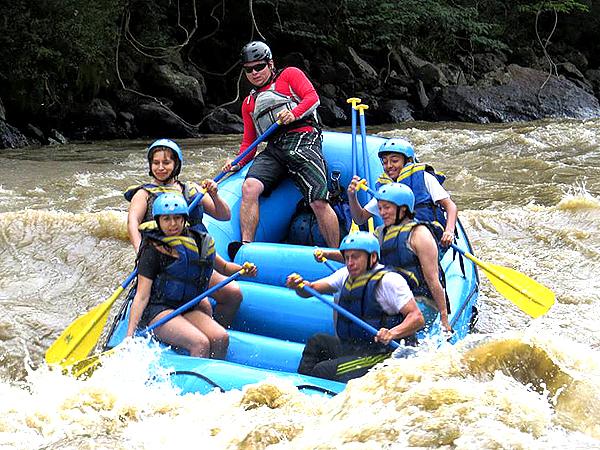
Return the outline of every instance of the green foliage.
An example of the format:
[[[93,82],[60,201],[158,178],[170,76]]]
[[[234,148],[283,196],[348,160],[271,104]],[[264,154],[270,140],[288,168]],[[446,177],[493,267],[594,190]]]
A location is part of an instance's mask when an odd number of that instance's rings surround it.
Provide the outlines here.
[[[0,33],[0,57],[5,63],[2,71],[4,79],[0,87],[0,95],[7,99],[17,115],[49,113],[71,103],[76,96],[94,94],[105,81],[111,69],[114,58],[114,45],[118,29],[123,0],[47,0],[43,1],[15,0],[0,5],[0,15],[10,27],[11,32]]]
[[[589,12],[589,6],[581,1],[575,0],[559,0],[557,1],[535,1],[528,4],[520,5],[519,10],[526,13],[533,13],[535,14],[548,11],[554,11],[558,13],[569,14],[575,12]]]
[[[494,23],[481,17],[475,6],[458,5],[454,2],[439,0],[424,0],[417,2],[409,0],[358,0],[307,2],[299,2],[292,0],[279,0],[276,4],[278,15],[282,20],[276,30],[283,35],[298,37],[333,46],[350,45],[367,51],[385,47],[390,44],[403,43],[418,49],[423,49],[433,56],[457,52],[466,47],[471,51],[475,47],[484,46],[498,49],[506,47],[499,34],[499,27]]]

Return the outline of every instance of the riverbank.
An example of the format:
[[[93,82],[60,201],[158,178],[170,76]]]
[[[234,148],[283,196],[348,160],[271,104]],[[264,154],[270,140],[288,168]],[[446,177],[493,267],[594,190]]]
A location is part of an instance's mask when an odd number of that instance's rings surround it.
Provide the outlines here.
[[[537,120],[544,118],[563,118],[586,119],[600,117],[600,68],[590,68],[584,55],[571,48],[558,56],[554,75],[548,74],[548,61],[534,56],[533,52],[514,52],[510,58],[500,53],[474,54],[469,61],[459,60],[454,63],[435,63],[419,57],[407,47],[390,48],[386,57],[368,60],[348,46],[346,59],[334,59],[327,51],[321,50],[309,59],[296,51],[275,59],[278,67],[297,66],[310,75],[321,97],[320,115],[325,128],[349,125],[349,107],[346,103],[347,97],[356,96],[370,106],[367,114],[368,124],[398,123],[415,120],[487,123]],[[0,104],[0,147],[15,148],[30,145],[60,145],[72,140],[78,141],[167,136],[177,138],[190,138],[215,133],[219,134],[242,133],[243,127],[239,112],[241,100],[219,107],[205,103],[202,98],[209,97],[203,75],[177,57],[133,70],[132,83],[139,87],[139,91],[127,89],[104,90],[104,97],[96,97],[67,114],[64,120],[54,123],[11,124],[9,115]],[[242,81],[240,91],[247,92],[251,88]],[[137,92],[153,92],[153,98]]]

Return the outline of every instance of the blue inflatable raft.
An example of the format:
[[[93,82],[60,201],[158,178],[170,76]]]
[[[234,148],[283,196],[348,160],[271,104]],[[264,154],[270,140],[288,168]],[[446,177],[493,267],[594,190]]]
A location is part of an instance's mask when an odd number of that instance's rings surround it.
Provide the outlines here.
[[[161,356],[161,364],[171,370],[173,383],[185,393],[190,392],[206,393],[216,389],[226,390],[235,389],[274,377],[287,380],[305,392],[332,395],[344,390],[345,384],[302,375],[296,372],[305,343],[312,334],[319,332],[334,334],[333,309],[315,298],[303,299],[284,286],[285,279],[291,272],[299,272],[305,279],[314,280],[332,273],[325,265],[316,262],[313,257],[314,246],[292,245],[285,243],[301,194],[291,181],[286,180],[268,197],[260,200],[260,220],[256,236],[256,242],[242,246],[234,260],[239,263],[249,261],[255,263],[259,269],[258,277],[239,281],[244,298],[230,332],[230,343],[226,360],[222,361],[187,356],[167,346]],[[445,273],[446,288],[450,303],[450,321],[455,331],[452,342],[460,340],[470,332],[476,312],[475,304],[478,296],[478,273],[474,264],[449,249],[440,263]],[[239,217],[242,184],[248,167],[221,182],[219,192],[232,210],[232,219],[228,222],[220,222],[206,216],[204,223],[215,240],[218,253],[227,259],[227,247],[230,242],[240,240]],[[329,174],[339,178],[342,186],[347,186],[352,176],[351,135],[346,133],[323,132],[323,152],[328,164]],[[120,343],[125,335],[129,307],[126,303],[115,320],[106,348],[112,348]],[[367,144],[371,179],[376,179],[383,170],[376,152],[386,138],[367,136]],[[424,305],[420,306],[429,325],[418,334],[420,338],[439,335],[440,325],[437,313]],[[461,223],[457,227],[457,246],[468,252],[473,252]],[[361,154],[361,142],[358,138],[358,167],[365,167]]]

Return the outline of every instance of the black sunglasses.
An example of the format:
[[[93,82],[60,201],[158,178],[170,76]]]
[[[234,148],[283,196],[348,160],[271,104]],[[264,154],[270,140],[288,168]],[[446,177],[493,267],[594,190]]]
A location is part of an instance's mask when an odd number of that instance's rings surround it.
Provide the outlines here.
[[[267,62],[263,63],[262,63],[251,66],[243,66],[243,71],[244,69],[245,73],[249,73],[254,72],[252,71],[258,72],[262,71],[268,64]]]

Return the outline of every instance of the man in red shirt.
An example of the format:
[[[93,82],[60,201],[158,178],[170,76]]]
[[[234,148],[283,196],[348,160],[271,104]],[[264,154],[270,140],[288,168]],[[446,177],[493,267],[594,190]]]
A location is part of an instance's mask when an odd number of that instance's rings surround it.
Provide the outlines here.
[[[339,246],[339,226],[337,216],[328,202],[326,167],[321,148],[322,137],[316,121],[316,109],[319,104],[319,98],[312,83],[302,71],[295,67],[288,67],[280,71],[275,69],[270,48],[264,42],[254,41],[244,46],[241,53],[241,60],[246,77],[255,87],[245,99],[242,106],[242,115],[244,131],[239,153],[243,152],[254,140],[278,119],[282,124],[269,139],[267,147],[257,157],[255,149],[234,168],[228,163],[223,169],[239,170],[256,156],[254,163],[248,172],[242,190],[242,202],[240,212],[241,243],[253,241],[259,218],[259,195],[269,195],[285,176],[290,176],[314,212],[321,232],[330,248]]]

